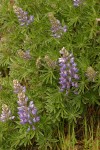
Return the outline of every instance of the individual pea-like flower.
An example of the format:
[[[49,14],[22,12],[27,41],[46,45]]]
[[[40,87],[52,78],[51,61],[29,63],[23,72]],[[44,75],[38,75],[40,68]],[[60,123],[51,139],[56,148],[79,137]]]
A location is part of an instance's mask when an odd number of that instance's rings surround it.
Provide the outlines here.
[[[80,6],[81,3],[82,5],[83,0],[73,0],[73,5],[76,7]]]
[[[73,0],[74,7],[75,5],[76,7],[79,6],[80,2],[80,0]]]
[[[28,12],[22,10],[22,8],[20,8],[15,5],[14,4],[13,9],[18,18],[20,25],[22,26],[26,25],[26,26],[33,22],[34,18],[31,14],[29,17]]]
[[[30,118],[29,122],[32,121],[34,123],[38,122],[40,119],[39,115],[38,117],[37,114],[37,109],[34,104],[33,101],[30,101],[29,103],[28,110],[30,114],[30,116],[29,120]]]
[[[24,59],[27,60],[31,59],[30,51],[28,50],[24,52],[25,51],[19,50],[18,53],[19,56]]]
[[[88,67],[86,71],[86,75],[89,81],[94,81],[97,73],[91,66],[89,67]]]
[[[32,128],[34,131],[35,129],[35,123],[38,122],[39,122],[40,118],[41,117],[37,116],[37,109],[34,104],[33,101],[30,101],[28,105],[28,98],[25,94],[26,90],[23,89],[27,89],[25,87],[21,86],[19,82],[17,81],[19,80],[15,80],[13,81],[14,85],[14,90],[17,95],[18,93],[18,99],[17,104],[18,102],[18,108],[17,106],[18,110],[18,114],[20,119],[20,123],[22,124],[26,124],[26,122],[29,126],[28,131]]]
[[[59,82],[60,86],[60,91],[66,91],[66,94],[68,94],[71,89],[72,89],[75,94],[77,94],[78,82],[79,78],[78,73],[77,64],[75,62],[73,54],[68,52],[64,47],[63,47],[60,52],[60,53],[62,56],[63,57],[59,58],[60,74]]]
[[[5,104],[3,104],[2,107],[2,112],[0,118],[1,123],[2,122],[7,122],[5,121],[11,120],[15,118],[15,116],[12,116],[11,111],[7,105]]]
[[[60,38],[61,37],[63,33],[67,31],[67,29],[66,25],[62,27],[62,26],[59,20],[56,19],[52,13],[49,13],[49,19],[51,23],[52,28],[51,26],[52,36],[56,38]]]

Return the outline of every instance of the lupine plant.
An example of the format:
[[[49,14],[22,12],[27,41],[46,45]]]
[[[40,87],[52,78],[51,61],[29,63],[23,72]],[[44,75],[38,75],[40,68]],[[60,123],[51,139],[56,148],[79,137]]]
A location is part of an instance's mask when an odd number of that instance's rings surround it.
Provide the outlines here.
[[[3,104],[2,107],[2,112],[0,117],[0,121],[5,122],[10,119],[11,120],[12,118],[13,120],[15,116],[12,116],[11,111],[7,105],[5,104]]]
[[[44,0],[1,0],[0,3],[0,150],[88,150],[100,150],[100,112],[99,108],[100,102],[100,0]]]
[[[63,57],[59,58],[60,74],[60,79],[59,77],[60,82],[59,82],[61,86],[60,92],[61,91],[67,90],[66,91],[66,93],[67,95],[71,87],[77,88],[78,87],[78,83],[77,80],[79,80],[79,77],[77,73],[78,71],[77,67],[76,67],[77,65],[74,60],[74,57],[72,53],[70,55],[68,52],[65,48],[62,48],[60,52],[62,55],[62,56]],[[76,91],[73,92],[76,93]]]
[[[51,23],[52,29],[51,27],[52,36],[56,38],[60,38],[62,36],[63,32],[66,32],[67,30],[67,28],[65,24],[62,28],[60,21],[56,19],[52,13],[49,13],[48,17],[49,15],[49,19]]]
[[[17,100],[18,105],[17,110],[18,108],[18,114],[20,119],[20,123],[23,124],[27,124],[25,123],[29,124],[29,126],[28,130],[30,130],[30,125],[34,131],[35,129],[34,123],[38,122],[40,119],[37,115],[37,110],[35,106],[34,105],[33,101],[30,101],[29,103],[29,107],[27,103],[28,101],[28,97],[26,97],[25,92],[26,92],[26,88],[20,85],[21,84],[17,81],[19,80],[13,80],[14,87],[14,91],[17,95],[18,93],[18,102]]]
[[[13,6],[14,11],[18,18],[18,20],[21,26],[28,25],[32,22],[33,22],[33,16],[32,15],[28,16],[28,12],[22,10],[22,8],[20,8],[15,5],[16,6]]]

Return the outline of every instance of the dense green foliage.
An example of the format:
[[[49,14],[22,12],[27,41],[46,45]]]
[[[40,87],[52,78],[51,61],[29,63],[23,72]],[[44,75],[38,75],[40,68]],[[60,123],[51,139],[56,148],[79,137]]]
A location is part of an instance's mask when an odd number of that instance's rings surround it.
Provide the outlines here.
[[[36,147],[41,150],[61,150],[68,150],[63,145],[67,143],[63,141],[65,136],[65,140],[68,132],[72,132],[69,134],[72,136],[71,147],[75,144],[77,139],[75,136],[74,129],[78,126],[86,126],[86,122],[85,118],[88,114],[88,108],[94,108],[97,112],[100,104],[100,36],[100,22],[95,18],[100,18],[100,0],[84,0],[79,7],[73,7],[73,0],[18,0],[14,5],[16,5],[29,13],[29,14],[34,16],[34,21],[28,26],[20,26],[18,19],[13,9],[13,5],[13,1],[5,0],[1,0],[0,3],[0,50],[0,113],[2,108],[2,104],[6,104],[11,108],[12,114],[16,116],[15,120],[10,120],[4,123],[0,122],[0,150],[21,150],[26,148],[27,150],[36,149]],[[78,88],[79,92],[78,96],[70,92],[68,96],[63,92],[59,92],[59,71],[58,58],[61,57],[59,52],[62,48],[64,47],[75,56],[75,60],[79,69],[79,76],[80,76]],[[38,114],[40,117],[40,121],[37,125],[36,130],[27,132],[27,125],[21,125],[17,113],[17,97],[13,90],[13,80],[17,79],[22,85],[26,86],[26,94],[30,100],[33,100],[38,110]],[[61,38],[55,38],[51,36],[51,24],[47,13],[53,13],[56,19],[60,20],[61,24],[67,26],[67,32],[63,34]],[[25,59],[18,52],[19,50],[23,51],[30,50],[31,59]],[[55,66],[50,65],[50,62],[56,62]],[[92,68],[90,73],[89,67],[93,67]],[[45,59],[47,55],[49,59]],[[93,114],[98,117],[96,113]],[[89,73],[89,76],[85,75]],[[93,115],[92,113],[89,115]]]

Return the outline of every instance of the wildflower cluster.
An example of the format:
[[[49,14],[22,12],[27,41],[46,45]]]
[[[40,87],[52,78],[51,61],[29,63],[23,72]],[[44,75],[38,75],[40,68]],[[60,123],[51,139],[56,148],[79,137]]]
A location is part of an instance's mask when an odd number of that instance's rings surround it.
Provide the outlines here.
[[[76,67],[77,65],[74,60],[74,57],[72,53],[69,54],[67,50],[63,47],[60,52],[60,53],[62,56],[63,57],[59,58],[60,74],[59,82],[61,87],[60,91],[64,91],[65,89],[66,93],[67,94],[68,94],[70,89],[71,89],[71,88],[75,90],[73,91],[76,95],[77,94],[77,90],[76,90],[78,86],[78,82],[77,82],[79,79],[79,77],[77,73],[78,71],[77,67]]]
[[[24,59],[27,60],[31,59],[30,51],[28,50],[24,52],[25,51],[19,50],[18,53],[19,56]]]
[[[67,29],[66,25],[62,27],[60,21],[56,19],[52,13],[49,13],[49,19],[51,23],[52,29],[51,27],[52,35],[52,36],[56,38],[60,38],[62,36],[63,32],[66,32],[67,30]]]
[[[22,10],[22,8],[20,8],[15,5],[13,7],[14,11],[18,18],[20,25],[22,26],[26,25],[26,26],[33,22],[34,18],[32,15],[28,16],[28,12]]]
[[[40,120],[40,119],[37,115],[37,110],[32,100],[31,102],[30,100],[29,105],[28,104],[28,96],[27,98],[25,94],[26,90],[25,87],[21,86],[19,82],[17,80],[13,80],[14,90],[15,93],[18,94],[18,103],[17,101],[18,105],[18,114],[20,119],[20,123],[22,124],[26,124],[26,122],[29,126],[28,130],[30,130],[30,128],[31,126],[34,131],[35,129],[35,128],[34,124]]]
[[[3,104],[2,107],[2,112],[0,117],[0,121],[5,122],[8,120],[11,120],[15,118],[15,116],[12,116],[11,111],[7,105],[5,104]]]

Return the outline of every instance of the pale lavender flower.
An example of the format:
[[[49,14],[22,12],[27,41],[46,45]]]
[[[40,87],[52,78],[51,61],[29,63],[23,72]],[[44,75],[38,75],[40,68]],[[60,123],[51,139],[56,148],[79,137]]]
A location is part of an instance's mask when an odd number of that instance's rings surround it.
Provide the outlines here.
[[[77,7],[84,1],[82,0],[73,0],[73,4],[76,8]]]
[[[27,130],[28,133],[30,130],[30,125]]]
[[[74,90],[74,93],[76,93],[76,90],[78,86],[78,83],[79,77],[77,73],[78,73],[77,65],[74,60],[74,57],[72,53],[70,55],[68,52],[65,48],[61,48],[63,49],[60,51],[60,53],[62,56],[63,57],[59,58],[60,74],[59,82],[60,86],[60,91],[66,91],[66,94],[68,94],[70,90],[70,89]]]
[[[32,15],[28,16],[28,12],[22,10],[22,8],[20,8],[14,5],[13,7],[14,11],[18,18],[20,25],[22,26],[26,25],[26,26],[33,22],[34,21],[34,17]]]
[[[24,52],[23,58],[26,59],[31,59],[30,51],[28,50]]]
[[[5,122],[8,120],[11,120],[15,118],[15,116],[12,116],[11,111],[7,105],[5,104],[3,104],[2,107],[2,112],[0,117],[0,121]]]
[[[56,38],[60,38],[61,37],[63,33],[67,31],[67,26],[66,25],[64,26],[61,25],[60,21],[56,19],[52,13],[49,13],[49,19],[51,23],[52,28],[51,26],[52,36]]]
[[[32,129],[35,130],[36,129],[35,126],[32,126]]]
[[[35,117],[33,120],[34,123],[39,121],[40,119],[40,117]]]

